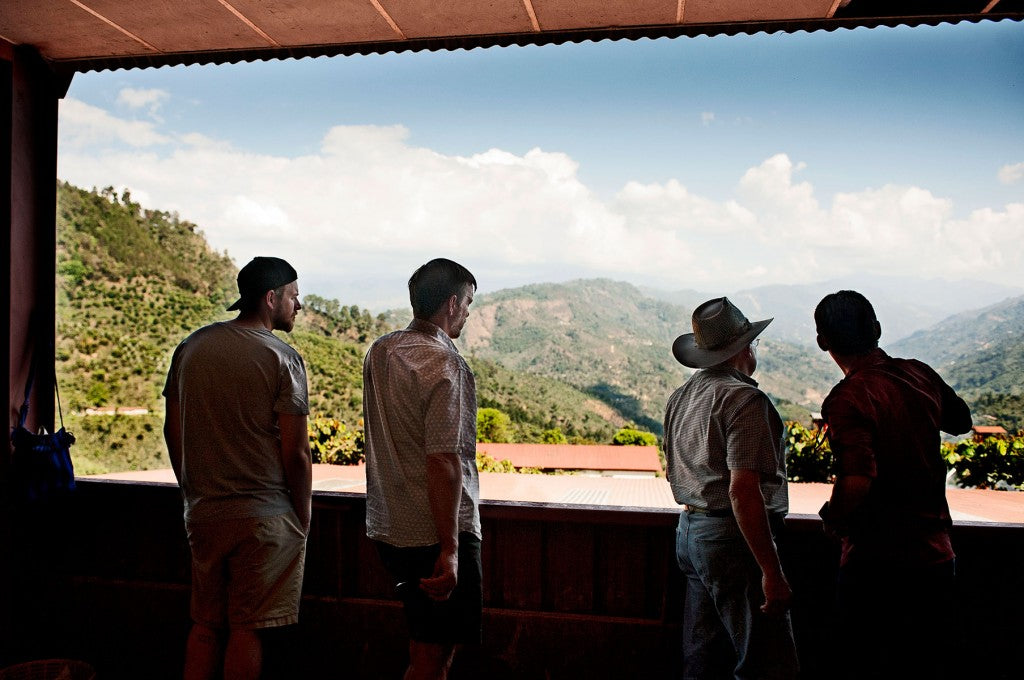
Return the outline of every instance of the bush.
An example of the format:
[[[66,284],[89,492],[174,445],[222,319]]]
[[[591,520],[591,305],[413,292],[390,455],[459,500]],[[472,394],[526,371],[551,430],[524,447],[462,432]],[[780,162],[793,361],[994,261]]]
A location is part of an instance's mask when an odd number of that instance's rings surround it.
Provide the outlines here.
[[[510,442],[511,418],[503,412],[494,408],[480,408],[477,414],[477,441],[483,443],[505,443]]]
[[[1009,489],[1024,490],[1024,433],[1004,438],[989,437],[980,442],[970,439],[964,440],[958,443],[943,443],[942,454],[948,465],[956,472],[958,486],[985,489]]]
[[[627,446],[657,446],[657,436],[651,433],[642,431],[632,428],[627,427],[619,429],[614,436],[612,442],[613,445]]]
[[[349,430],[346,425],[337,419],[324,417],[315,417],[309,421],[308,425],[312,462],[341,465],[356,465],[365,459],[364,448],[365,437],[362,420],[355,429]]]
[[[831,482],[835,480],[832,471],[832,457],[827,438],[819,429],[809,429],[795,422],[787,422],[785,432],[787,476],[791,482]]]
[[[551,428],[543,431],[541,435],[541,441],[546,444],[565,444],[569,442],[566,437],[559,428]]]

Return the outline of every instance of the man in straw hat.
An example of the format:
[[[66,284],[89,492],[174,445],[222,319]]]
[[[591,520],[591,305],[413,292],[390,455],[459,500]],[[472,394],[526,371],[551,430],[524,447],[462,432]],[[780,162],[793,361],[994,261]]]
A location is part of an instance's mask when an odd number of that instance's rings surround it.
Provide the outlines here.
[[[933,369],[918,360],[892,358],[877,346],[882,330],[870,301],[857,291],[842,290],[824,297],[814,312],[819,347],[830,355],[846,376],[828,394],[821,408],[836,464],[836,480],[829,503],[821,510],[827,532],[842,540],[838,595],[840,622],[838,639],[843,667],[837,677],[864,678],[944,677],[946,661],[936,648],[952,625],[950,594],[954,588],[954,553],[950,539],[951,518],[945,495],[946,467],[940,453],[940,431],[961,435],[973,427],[969,407]]]
[[[671,396],[667,404],[664,431],[668,478],[676,501],[684,506],[677,530],[677,560],[687,579],[684,609],[683,657],[685,678],[793,678],[799,669],[788,609],[792,593],[782,569],[774,539],[789,508],[782,420],[769,398],[751,377],[757,367],[756,338],[773,319],[752,323],[725,297],[704,302],[692,314],[693,332],[676,338],[672,353],[681,364],[698,370]]]
[[[191,615],[194,622],[187,641],[184,677],[188,680],[222,677],[226,680],[260,677],[263,655],[260,630],[297,623],[306,542],[311,512],[311,465],[307,426],[308,404],[306,371],[300,354],[271,331],[291,332],[300,305],[296,270],[279,257],[257,257],[243,267],[237,277],[240,298],[227,309],[240,311],[234,320],[210,324],[192,333],[175,350],[164,391],[166,399],[165,437],[172,466],[184,496],[184,518],[192,555]]]

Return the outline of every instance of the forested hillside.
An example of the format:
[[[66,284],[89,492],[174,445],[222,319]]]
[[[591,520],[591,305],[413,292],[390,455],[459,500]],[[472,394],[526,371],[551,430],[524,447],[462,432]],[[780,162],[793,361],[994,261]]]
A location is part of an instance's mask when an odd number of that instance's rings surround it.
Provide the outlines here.
[[[970,402],[976,419],[987,415],[1009,430],[1024,429],[1024,295],[982,309],[955,315],[927,330],[916,333],[891,347],[893,354],[921,359],[933,365],[939,373]]]
[[[664,405],[672,391],[682,383],[690,372],[674,360],[670,344],[679,334],[691,331],[691,308],[650,297],[631,284],[600,279],[556,284],[536,284],[477,297],[460,344],[469,355],[494,361],[512,370],[561,380],[613,407],[641,427],[660,434]],[[760,364],[756,377],[768,392],[779,401],[785,416],[805,421],[841,374],[825,353],[775,337],[771,325],[764,334],[759,353]]]
[[[62,183],[58,188],[58,309],[56,357],[66,424],[79,438],[74,457],[79,474],[168,466],[162,436],[162,389],[172,350],[189,332],[214,320],[232,318],[224,309],[235,296],[236,265],[227,254],[212,250],[196,226],[171,213],[143,208],[126,193],[87,191]],[[602,279],[555,284],[537,284],[478,296],[459,345],[476,372],[480,407],[499,409],[512,418],[511,435],[516,441],[541,441],[546,431],[557,429],[571,441],[608,443],[618,428],[631,423],[660,435],[664,401],[690,374],[670,355],[673,338],[689,330],[692,307],[655,299],[629,284]],[[1024,425],[1024,297],[954,317],[891,348],[894,354],[919,357],[934,364],[971,402],[977,418],[989,414],[1010,430]],[[309,374],[311,415],[335,418],[357,429],[362,407],[361,362],[370,341],[409,320],[408,310],[373,315],[367,310],[309,293],[293,333],[285,338],[303,353]],[[826,353],[789,341],[771,325],[762,336],[756,379],[777,402],[785,418],[805,422],[841,375]],[[753,319],[771,315],[755,307],[743,310]]]
[[[235,281],[238,269],[226,253],[213,252],[196,226],[166,212],[144,209],[126,193],[118,197],[111,189],[93,193],[62,183],[58,188],[58,313],[56,358],[66,423],[79,439],[74,450],[77,473],[169,467],[162,437],[163,400],[160,394],[174,347],[193,330],[209,322],[232,318],[234,313],[223,311],[237,296]],[[347,306],[312,295],[288,341],[302,351],[310,378],[310,404],[314,415],[330,415],[355,425],[361,411],[361,363],[366,343],[389,328],[383,320],[353,306]]]
[[[79,438],[74,451],[78,474],[168,467],[162,435],[163,400],[160,394],[174,347],[193,330],[212,321],[233,318],[224,308],[238,296],[234,281],[238,269],[227,254],[211,250],[197,226],[163,211],[143,209],[127,192],[119,196],[112,190],[86,191],[67,184],[58,185],[57,369],[66,424]],[[283,337],[303,354],[309,377],[311,415],[335,418],[357,428],[362,408],[361,364],[370,341],[397,326],[392,318],[310,293],[292,334]],[[559,428],[570,440],[607,443],[628,418],[595,398],[554,379],[518,373],[486,359],[472,358],[481,406],[498,408],[513,417],[512,432],[517,441],[539,441],[544,430]]]

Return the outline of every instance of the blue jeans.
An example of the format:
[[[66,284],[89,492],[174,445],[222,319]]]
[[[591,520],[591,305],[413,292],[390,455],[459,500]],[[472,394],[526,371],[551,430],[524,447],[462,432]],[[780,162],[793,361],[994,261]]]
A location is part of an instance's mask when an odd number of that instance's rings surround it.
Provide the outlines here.
[[[719,678],[791,679],[797,676],[799,666],[789,614],[768,617],[758,609],[764,600],[761,582],[761,571],[748,547],[734,517],[714,517],[683,512],[680,516],[676,539],[677,561],[686,578],[683,630],[684,679],[689,680],[708,680]]]

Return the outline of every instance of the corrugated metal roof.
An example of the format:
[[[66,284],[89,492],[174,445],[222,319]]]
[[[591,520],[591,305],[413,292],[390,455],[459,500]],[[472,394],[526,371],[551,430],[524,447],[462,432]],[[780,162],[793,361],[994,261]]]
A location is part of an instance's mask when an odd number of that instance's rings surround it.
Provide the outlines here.
[[[62,75],[97,70],[195,64],[217,64],[264,60],[412,51],[473,49],[478,47],[541,45],[605,40],[832,30],[862,26],[932,25],[989,19],[1024,19],[1024,0],[941,0],[933,3],[916,0],[493,0],[450,0],[442,5],[433,0],[194,0],[178,3],[125,0],[5,0],[0,19],[0,38],[11,45],[31,45]]]

